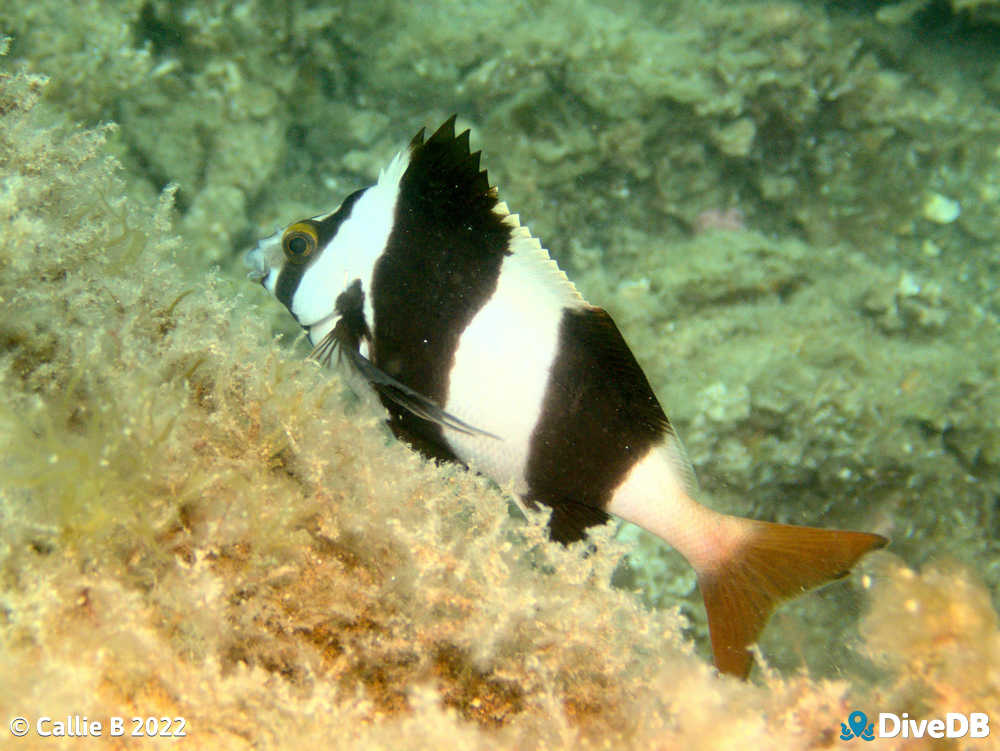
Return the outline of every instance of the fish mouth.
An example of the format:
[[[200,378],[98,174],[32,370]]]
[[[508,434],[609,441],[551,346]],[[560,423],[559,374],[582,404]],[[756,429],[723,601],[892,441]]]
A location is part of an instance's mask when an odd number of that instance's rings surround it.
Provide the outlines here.
[[[244,264],[249,270],[247,277],[255,282],[262,282],[268,275],[270,271],[262,248],[259,244],[244,254]]]

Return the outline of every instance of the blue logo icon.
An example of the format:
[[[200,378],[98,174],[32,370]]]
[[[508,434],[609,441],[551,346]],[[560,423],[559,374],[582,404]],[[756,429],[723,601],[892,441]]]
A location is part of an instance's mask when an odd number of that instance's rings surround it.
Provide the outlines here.
[[[860,738],[866,741],[871,741],[875,739],[874,730],[874,723],[868,724],[866,713],[856,710],[849,715],[847,723],[841,723],[841,732],[840,736],[841,740],[850,740],[853,738]]]

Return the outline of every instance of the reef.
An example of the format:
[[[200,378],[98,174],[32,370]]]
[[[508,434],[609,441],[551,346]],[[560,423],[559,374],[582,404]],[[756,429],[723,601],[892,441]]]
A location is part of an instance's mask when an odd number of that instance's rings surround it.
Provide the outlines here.
[[[572,11],[566,3],[481,4],[299,3],[38,2],[0,8],[7,55],[0,58],[0,509],[0,716],[183,716],[195,747],[546,748],[849,747],[839,730],[853,709],[930,718],[976,710],[1000,719],[997,512],[1000,484],[997,245],[1000,240],[1000,82],[975,54],[991,49],[989,3],[976,3],[977,30],[965,45],[922,24],[925,3],[860,12],[835,4],[681,2]],[[723,510],[781,521],[873,529],[894,539],[848,580],[783,608],[764,636],[762,666],[747,684],[716,676],[706,659],[702,618],[691,571],[660,544],[613,525],[595,532],[596,551],[547,543],[541,518],[522,518],[503,490],[460,468],[428,464],[390,436],[378,413],[309,361],[273,303],[241,277],[238,251],[276,224],[326,209],[369,179],[420,125],[434,126],[455,110],[472,131],[494,183],[592,300],[612,311],[685,441],[707,499]],[[59,745],[31,735],[22,747]]]

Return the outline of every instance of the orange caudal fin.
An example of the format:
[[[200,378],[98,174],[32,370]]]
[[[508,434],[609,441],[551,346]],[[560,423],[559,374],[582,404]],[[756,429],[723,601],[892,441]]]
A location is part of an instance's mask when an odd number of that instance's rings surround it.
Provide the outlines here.
[[[739,542],[726,559],[699,573],[698,581],[706,607],[715,664],[721,672],[743,678],[749,673],[752,661],[748,646],[755,642],[776,605],[809,589],[845,576],[861,556],[888,543],[887,539],[879,535],[860,532],[822,529],[740,519],[742,528]]]

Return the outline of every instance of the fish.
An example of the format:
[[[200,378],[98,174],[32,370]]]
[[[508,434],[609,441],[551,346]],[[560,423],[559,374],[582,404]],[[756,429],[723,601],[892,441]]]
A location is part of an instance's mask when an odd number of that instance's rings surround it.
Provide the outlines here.
[[[372,389],[385,409],[393,433],[430,458],[464,464],[510,488],[527,507],[549,507],[549,537],[563,544],[585,539],[589,528],[617,517],[639,525],[679,551],[694,568],[706,610],[715,667],[722,673],[746,678],[753,663],[751,649],[778,603],[848,573],[863,554],[886,545],[889,540],[874,533],[797,526],[743,518],[716,511],[698,501],[694,472],[675,431],[638,362],[608,312],[587,302],[530,231],[499,197],[480,164],[481,151],[471,152],[469,129],[456,135],[454,115],[428,137],[424,128],[380,172],[375,184],[349,194],[334,211],[298,220],[260,241],[244,257],[251,276],[288,309],[313,344],[313,357]]]

